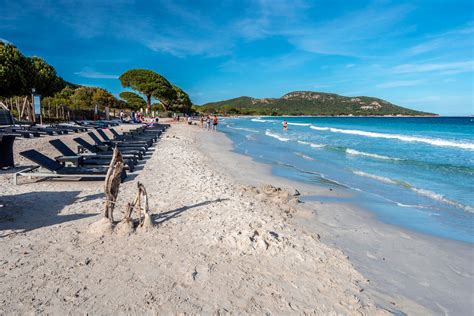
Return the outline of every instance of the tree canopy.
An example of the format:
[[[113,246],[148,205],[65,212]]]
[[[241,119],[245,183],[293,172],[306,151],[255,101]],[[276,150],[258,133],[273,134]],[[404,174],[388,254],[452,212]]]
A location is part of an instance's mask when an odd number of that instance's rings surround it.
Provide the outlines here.
[[[31,92],[31,85],[29,88],[30,75],[32,70],[30,61],[14,46],[0,42],[0,95],[6,97],[17,95],[23,95]]]
[[[128,87],[141,93],[147,97],[147,107],[150,111],[152,97],[158,99],[168,111],[167,107],[174,98],[175,97],[175,93],[171,85],[168,80],[159,74],[153,71],[144,69],[131,69],[122,74],[119,78],[123,87]]]
[[[152,98],[160,103],[153,103],[155,109],[162,108],[166,111],[174,110],[181,112],[191,112],[192,103],[187,93],[177,86],[172,84],[163,76],[151,70],[143,69],[132,69],[125,72],[119,77],[122,86],[131,88],[139,93],[123,92],[119,96],[124,100],[118,100],[107,90],[100,88],[80,86],[65,81],[57,75],[56,70],[42,58],[24,56],[18,48],[13,45],[0,41],[0,97],[9,98],[16,96],[29,96],[32,92],[32,88],[36,89],[36,94],[40,94],[49,106],[58,107],[63,106],[78,110],[92,109],[97,105],[102,108],[106,106],[121,108],[130,108],[136,110],[146,107],[150,111]]]
[[[36,89],[36,93],[46,96],[50,96],[57,92],[61,91],[68,84],[61,78],[57,75],[55,69],[45,61],[38,57],[27,57],[22,54],[20,50],[13,45],[0,42],[0,96],[7,97],[18,95],[30,95],[32,87]]]
[[[113,95],[104,89],[100,88],[96,88],[92,96],[92,99],[93,105],[97,105],[101,107],[106,107],[106,106],[110,107],[114,107],[117,100]]]
[[[148,105],[147,104],[143,98],[137,94],[132,92],[121,92],[119,96],[126,102],[131,109],[136,110],[140,110],[138,109],[143,108]]]
[[[173,104],[172,105],[174,110],[185,113],[190,112],[192,105],[192,103],[187,93],[186,93],[180,88],[174,85],[173,86],[173,90],[174,90],[176,94],[176,98],[173,100]]]

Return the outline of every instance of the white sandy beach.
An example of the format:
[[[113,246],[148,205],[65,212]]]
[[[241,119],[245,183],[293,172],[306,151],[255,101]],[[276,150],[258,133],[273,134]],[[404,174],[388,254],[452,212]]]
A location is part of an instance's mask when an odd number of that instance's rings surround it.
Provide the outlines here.
[[[413,292],[418,269],[414,269],[415,276],[406,273],[406,266],[395,272],[400,261],[389,255],[402,251],[405,246],[412,245],[407,253],[416,253],[405,264],[427,265],[426,260],[434,259],[439,250],[426,238],[379,223],[346,205],[297,203],[293,193],[296,188],[302,193],[336,196],[346,193],[286,181],[272,176],[267,168],[229,151],[230,143],[222,134],[203,131],[197,127],[178,124],[172,126],[155,146],[151,155],[121,186],[115,217],[119,220],[127,202],[133,200],[138,180],[147,187],[152,215],[158,225],[150,231],[138,230],[131,235],[90,233],[90,225],[100,219],[104,201],[103,182],[40,181],[23,180],[20,186],[12,186],[12,170],[0,172],[0,268],[0,314],[50,313],[54,314],[179,313],[219,314],[223,313],[330,314],[368,315],[404,312],[412,314],[441,314],[456,299],[449,296],[448,285],[468,287],[465,294],[459,294],[459,301],[472,300],[472,267],[467,266],[472,255],[467,247],[468,254],[447,273],[445,269],[454,250],[441,242],[439,248],[447,247],[435,265],[432,261],[420,279],[434,277],[422,286],[433,289],[434,297],[447,297],[447,302],[425,302],[430,296],[422,293],[421,301]],[[46,144],[50,137],[30,140],[18,140],[15,144],[15,153],[28,148],[37,148],[53,156],[58,154]],[[282,191],[274,191],[268,184],[284,187]],[[30,164],[16,156],[19,165]],[[469,306],[467,302],[459,311],[463,314]],[[446,284],[433,284],[447,278]],[[384,278],[388,279],[386,285],[379,281]],[[62,136],[64,141],[75,136]]]
[[[258,313],[281,313],[304,312],[320,314],[378,314],[386,311],[377,308],[364,290],[369,285],[364,277],[356,271],[343,253],[320,242],[318,235],[301,230],[292,220],[293,206],[288,203],[288,194],[259,193],[234,181],[216,162],[210,160],[200,152],[197,140],[203,132],[188,126],[173,126],[157,144],[152,155],[140,171],[121,186],[116,216],[133,197],[137,180],[148,188],[151,209],[158,226],[150,232],[138,231],[132,235],[106,234],[102,236],[90,233],[89,225],[100,219],[103,205],[102,182],[45,181],[12,186],[12,172],[3,172],[1,176],[2,212],[0,248],[2,273],[0,310],[2,314],[47,313],[91,313],[100,314],[127,313],[174,313],[179,312],[207,314],[229,312]],[[15,152],[31,146],[30,140],[18,140]],[[43,138],[34,142],[46,142],[50,138]],[[40,147],[45,153],[47,146]]]

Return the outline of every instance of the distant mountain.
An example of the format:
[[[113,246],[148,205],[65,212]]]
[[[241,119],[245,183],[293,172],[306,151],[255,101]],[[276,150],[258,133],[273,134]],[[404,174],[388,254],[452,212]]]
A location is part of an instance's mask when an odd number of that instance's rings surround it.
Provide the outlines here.
[[[260,99],[244,96],[232,99],[216,102],[207,103],[201,106],[196,107],[196,110],[206,113],[218,112],[230,114],[253,115],[358,115],[362,116],[377,115],[403,115],[426,116],[435,114],[417,111],[395,105],[387,101],[378,98],[362,96],[358,97],[349,97],[328,93],[305,91],[294,91],[286,94],[280,98],[264,98]]]

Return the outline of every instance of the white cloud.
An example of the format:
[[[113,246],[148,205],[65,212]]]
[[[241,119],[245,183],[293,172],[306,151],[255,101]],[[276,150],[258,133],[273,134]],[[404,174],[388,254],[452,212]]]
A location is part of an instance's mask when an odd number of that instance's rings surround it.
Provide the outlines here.
[[[399,80],[397,81],[392,81],[379,84],[376,85],[377,88],[393,88],[402,87],[415,86],[420,84],[424,82],[421,80]]]
[[[408,55],[417,55],[432,51],[440,47],[444,44],[444,40],[440,39],[436,39],[421,43],[413,47],[412,47],[407,51]]]
[[[472,72],[474,69],[474,61],[469,61],[457,62],[439,63],[435,63],[413,64],[405,64],[399,65],[393,68],[393,72],[399,74],[416,73],[425,72],[442,71],[446,74],[451,73]]]
[[[449,83],[452,82],[456,82],[457,80],[453,78],[447,78],[442,81]]]
[[[374,6],[351,12],[331,20],[315,20],[310,17],[311,10],[317,5],[311,2],[281,0],[279,1],[255,0],[252,5],[247,8],[237,17],[230,17],[228,21],[220,22],[216,12],[205,15],[170,1],[164,1],[163,7],[176,21],[174,25],[158,24],[154,20],[140,21],[133,21],[118,26],[121,30],[116,33],[138,41],[154,51],[166,53],[180,57],[201,55],[214,57],[232,54],[240,41],[254,41],[269,38],[281,38],[300,50],[312,53],[354,56],[364,56],[366,50],[377,49],[378,45],[378,38],[382,35],[389,38],[391,29],[407,15],[413,9],[407,5],[389,6]]]
[[[270,73],[285,71],[285,72],[301,66],[310,61],[312,57],[310,54],[302,52],[294,52],[265,58],[247,58],[243,59],[233,58],[221,64],[219,69],[239,73],[245,73],[257,69],[261,72]]]
[[[389,37],[391,29],[407,15],[413,9],[408,6],[394,6],[381,8],[375,7],[371,7],[349,13],[338,17],[330,21],[303,26],[305,31],[302,33],[288,34],[289,41],[301,49],[311,52],[320,54],[341,55],[361,57],[367,55],[366,51],[376,50],[379,44],[379,40],[380,36]]]
[[[407,49],[406,54],[409,56],[413,56],[430,52],[436,51],[441,52],[446,51],[450,52],[454,50],[468,50],[473,48],[474,44],[472,37],[472,33],[474,33],[474,27],[471,22],[464,27],[451,30],[442,33],[429,36],[425,40],[414,46]]]
[[[426,96],[415,98],[406,99],[401,102],[410,103],[422,103],[433,102],[441,100],[442,99],[438,96],[434,95],[430,96]]]
[[[84,68],[80,71],[74,73],[74,74],[84,78],[101,79],[116,79],[120,76],[117,75],[107,74],[99,72],[96,71],[88,67]]]

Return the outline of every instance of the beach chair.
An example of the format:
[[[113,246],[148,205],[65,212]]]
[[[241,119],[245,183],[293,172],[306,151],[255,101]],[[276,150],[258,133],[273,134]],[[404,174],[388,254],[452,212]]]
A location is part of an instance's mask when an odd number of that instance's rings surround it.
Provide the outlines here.
[[[88,129],[78,126],[72,126],[57,124],[51,124],[49,127],[51,128],[63,130],[70,132],[78,133],[79,132],[85,131]]]
[[[40,133],[36,132],[26,131],[24,130],[20,127],[16,127],[15,124],[15,120],[11,114],[10,110],[0,109],[0,132],[5,133],[17,136],[21,136],[25,138],[38,137],[40,136]]]
[[[126,147],[130,149],[140,150],[144,155],[149,147],[145,144],[141,145],[134,144],[130,144],[119,142],[104,142],[99,139],[95,133],[91,132],[90,132],[88,133],[87,133],[95,143],[96,145],[101,146],[109,146],[111,151],[114,147],[123,148],[121,147]]]
[[[110,143],[114,143],[112,142],[119,143],[124,143],[140,145],[145,145],[149,147],[153,145],[153,139],[144,140],[142,139],[127,139],[123,138],[119,139],[114,138],[113,140],[109,138],[107,134],[102,130],[97,130],[97,132],[102,138],[105,142]]]
[[[77,166],[98,165],[109,165],[113,155],[97,155],[91,154],[87,155],[75,153],[72,149],[59,139],[49,141],[49,143],[64,156],[55,157],[56,161],[63,163],[68,162],[72,163]],[[124,160],[125,168],[131,172],[133,172],[135,166],[138,160],[133,155],[129,155],[127,159],[123,154],[122,156]]]
[[[153,133],[145,133],[137,131],[132,130],[128,132],[123,132],[123,134],[119,134],[114,128],[109,128],[110,131],[113,135],[115,140],[135,140],[135,139],[139,140],[143,139],[144,140],[151,140],[152,142],[156,142],[161,134],[161,132]]]
[[[113,153],[109,146],[104,145],[104,146],[95,145],[91,144],[82,138],[78,137],[77,138],[73,138],[74,141],[79,144],[78,149],[79,154],[80,153],[85,151],[84,150],[97,155],[112,155]],[[140,151],[135,150],[131,149],[122,149],[121,151],[122,155],[124,158],[133,155],[135,158],[140,160],[143,159],[143,153]]]
[[[105,179],[108,167],[89,168],[79,167],[70,167],[64,166],[58,162],[35,150],[29,150],[21,152],[20,155],[39,165],[37,166],[25,169],[14,174],[14,184],[17,185],[19,176],[35,177],[40,178],[66,178],[71,179],[76,178],[96,180]],[[126,177],[126,173],[124,169],[121,176],[122,182]]]

